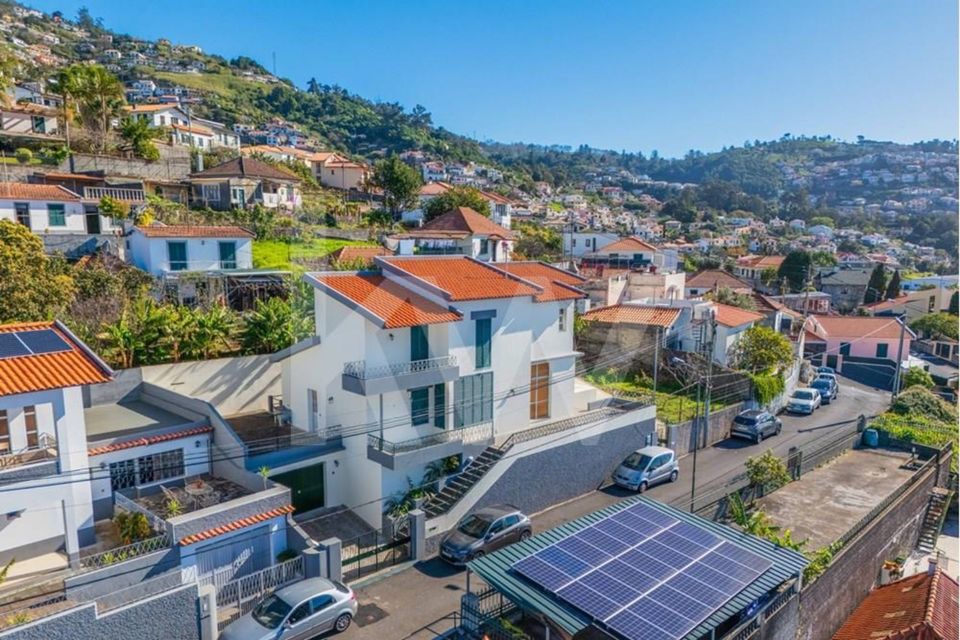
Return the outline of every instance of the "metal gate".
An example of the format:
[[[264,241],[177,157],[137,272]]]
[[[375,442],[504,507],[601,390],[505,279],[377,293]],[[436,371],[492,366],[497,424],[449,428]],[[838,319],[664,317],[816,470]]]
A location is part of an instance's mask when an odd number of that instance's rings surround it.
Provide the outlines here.
[[[350,540],[345,540],[342,545],[342,568],[344,581],[349,582],[409,560],[411,556],[411,545],[408,519],[404,518],[391,526],[364,534]]]
[[[268,593],[304,577],[304,563],[302,555],[292,559],[223,584],[215,584],[217,608],[218,630],[222,631],[229,623],[247,613]],[[201,584],[214,584],[208,580],[201,580]]]
[[[272,562],[270,547],[270,529],[266,526],[256,528],[228,541],[213,541],[209,550],[199,549],[196,554],[196,575],[198,581],[219,586],[270,566]]]

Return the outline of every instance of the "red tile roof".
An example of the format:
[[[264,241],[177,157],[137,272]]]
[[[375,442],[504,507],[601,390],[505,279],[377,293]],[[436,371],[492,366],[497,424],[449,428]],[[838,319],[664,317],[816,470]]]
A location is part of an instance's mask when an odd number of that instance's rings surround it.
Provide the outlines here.
[[[94,456],[116,451],[186,438],[197,435],[213,432],[214,428],[211,426],[202,426],[168,433],[143,437],[129,440],[114,442],[109,444],[92,447],[88,449],[88,456]]]
[[[901,326],[897,319],[892,317],[848,316],[832,316],[816,315],[811,317],[822,330],[825,335],[831,338],[875,338],[898,339],[900,335]],[[906,333],[907,338],[916,336],[908,327]]]
[[[81,201],[81,196],[62,186],[58,185],[6,182],[0,184],[0,199],[56,201]]]
[[[161,111],[172,109],[183,111],[177,104],[138,104],[133,106],[124,107],[124,110],[133,113],[145,113]]]
[[[180,545],[185,546],[196,543],[261,523],[279,516],[282,516],[293,512],[295,508],[291,505],[287,505],[272,510],[241,519],[187,536],[183,538],[179,541]]]
[[[640,251],[657,251],[656,247],[636,237],[632,236],[631,237],[623,238],[595,251],[592,255],[615,253],[630,253]]]
[[[735,291],[746,290],[752,290],[752,286],[748,283],[737,278],[733,275],[723,270],[715,269],[717,270],[704,270],[696,273],[686,279],[685,288],[710,289],[728,288]]]
[[[577,275],[542,262],[534,261],[518,261],[516,262],[498,263],[497,268],[519,277],[543,289],[543,291],[534,298],[538,302],[569,300],[584,298],[587,294],[579,288],[587,280]]]
[[[316,284],[342,301],[359,306],[369,314],[380,320],[384,328],[389,329],[459,321],[463,316],[459,313],[445,308],[379,275],[359,273],[338,272],[332,273],[312,274],[308,277]]]
[[[892,299],[888,299],[862,305],[863,308],[875,312],[880,311],[889,310],[910,302],[910,298],[909,294],[904,294]]]
[[[619,304],[593,309],[582,315],[583,320],[615,324],[630,324],[652,326],[669,327],[673,325],[681,313],[681,309],[648,305]]]
[[[189,126],[178,124],[172,124],[171,127],[176,130],[185,131],[196,134],[208,136],[212,136],[214,132],[210,129],[201,125],[194,124]]]
[[[377,263],[387,268],[418,279],[442,291],[449,300],[456,301],[506,298],[524,296],[536,296],[542,293],[540,289],[507,272],[488,264],[463,256],[395,257],[377,258]]]
[[[22,356],[4,357],[0,358],[0,396],[9,395],[107,382],[112,379],[113,373],[106,364],[82,346],[63,326],[56,322],[35,322],[0,325],[0,333],[5,334],[44,329],[51,329],[69,344],[71,350],[62,352]]]
[[[749,323],[761,321],[765,317],[761,314],[725,304],[715,303],[716,315],[717,323],[727,327],[738,327]]]
[[[737,264],[740,266],[763,269],[768,268],[779,268],[785,259],[785,257],[776,255],[766,256],[748,255],[737,259]]]
[[[940,570],[932,575],[925,573],[909,577],[878,588],[869,594],[834,635],[832,640],[873,640],[885,638],[935,638],[939,640],[954,640],[959,637],[957,612],[958,608],[958,583]]]
[[[363,260],[367,267],[373,264],[373,259],[378,256],[390,256],[394,253],[385,247],[375,245],[367,246],[345,246],[338,249],[331,254],[331,261],[338,263],[350,263]]]
[[[172,238],[184,237],[211,238],[254,238],[255,234],[244,228],[236,226],[185,225],[152,225],[143,227],[136,227],[145,237]]]
[[[412,238],[455,237],[484,236],[508,240],[513,239],[514,236],[512,232],[498,225],[487,217],[468,207],[458,207],[441,215],[427,223],[420,228],[401,235],[399,237]]]

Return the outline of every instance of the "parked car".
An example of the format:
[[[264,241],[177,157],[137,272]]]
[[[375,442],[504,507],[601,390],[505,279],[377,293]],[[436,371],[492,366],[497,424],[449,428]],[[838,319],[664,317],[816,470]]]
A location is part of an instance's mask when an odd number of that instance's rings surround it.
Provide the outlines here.
[[[781,432],[782,425],[781,420],[767,411],[757,409],[744,411],[737,415],[731,428],[731,436],[750,439],[759,444],[766,436],[777,435]]]
[[[512,543],[528,539],[532,534],[532,524],[529,518],[517,508],[510,505],[497,505],[481,509],[464,517],[453,530],[446,534],[440,543],[440,557],[449,563],[460,566],[478,557]]]
[[[330,631],[342,632],[349,628],[357,610],[357,603],[354,592],[342,583],[322,578],[310,578],[291,584],[276,591],[265,598],[250,612],[228,625],[219,636],[219,640],[306,640]]]
[[[817,390],[820,394],[824,404],[829,404],[838,396],[839,388],[835,380],[826,376],[820,376],[810,383],[810,387]]]
[[[829,366],[819,366],[816,370],[817,374],[821,374],[825,373],[830,374],[835,376],[836,372],[834,368]]]
[[[818,371],[816,377],[817,378],[828,378],[832,380],[837,383],[839,382],[836,374],[832,372]]]
[[[818,390],[811,388],[800,388],[795,390],[788,400],[787,409],[790,413],[811,414],[821,406],[821,397]]]
[[[617,485],[634,491],[643,492],[651,486],[665,481],[674,482],[679,476],[679,466],[674,451],[668,448],[653,446],[648,446],[631,453],[619,466],[613,475],[613,480]]]

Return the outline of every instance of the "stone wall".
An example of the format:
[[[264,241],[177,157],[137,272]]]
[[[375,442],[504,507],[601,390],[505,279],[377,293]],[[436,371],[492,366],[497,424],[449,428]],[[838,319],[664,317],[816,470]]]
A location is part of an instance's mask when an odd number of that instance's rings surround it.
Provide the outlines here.
[[[116,236],[105,234],[94,235],[79,233],[46,233],[40,235],[43,242],[45,252],[49,254],[59,253],[70,259],[75,259],[100,252],[120,257],[120,247],[121,239]]]
[[[699,435],[701,449],[708,447],[729,437],[731,424],[738,413],[746,408],[746,403],[738,403],[717,411],[712,411],[705,428],[701,427]],[[679,457],[693,452],[695,445],[694,422],[690,420],[682,423],[668,425],[666,431],[666,446],[676,451]]]
[[[652,365],[654,358],[654,348],[658,328],[647,326],[603,323],[595,321],[588,323],[586,330],[577,339],[577,349],[585,354],[581,362],[585,366],[590,366],[597,362],[614,361],[611,365],[625,370],[634,371],[642,368],[648,370]],[[622,354],[631,353],[631,358],[621,359]]]
[[[161,594],[108,612],[98,614],[97,605],[92,603],[32,622],[0,633],[2,640],[75,640],[82,638],[101,640],[201,640],[198,604],[198,594],[196,585],[188,585]]]
[[[80,172],[103,171],[107,176],[126,177],[164,181],[177,181],[185,179],[191,171],[189,151],[186,147],[171,147],[167,145],[158,145],[162,159],[152,162],[138,159],[75,153],[60,166],[62,171]]]

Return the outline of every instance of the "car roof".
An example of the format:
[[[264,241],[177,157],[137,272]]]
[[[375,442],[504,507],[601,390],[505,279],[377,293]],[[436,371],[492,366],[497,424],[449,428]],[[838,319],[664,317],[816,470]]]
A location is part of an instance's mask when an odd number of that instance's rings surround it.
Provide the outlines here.
[[[507,504],[498,504],[484,507],[474,512],[474,515],[483,516],[499,517],[521,511],[520,509],[514,506]]]
[[[309,598],[326,592],[335,589],[334,585],[330,580],[320,577],[302,580],[277,590],[276,594],[287,603],[293,606]]]
[[[766,411],[761,409],[751,409],[741,412],[737,417],[747,417],[754,418],[766,413]]]
[[[637,453],[652,456],[662,455],[667,453],[671,454],[675,453],[670,449],[665,447],[655,446],[648,446],[637,450],[634,452]]]

